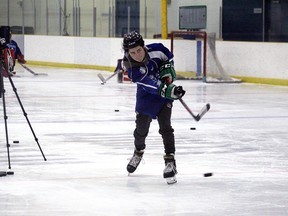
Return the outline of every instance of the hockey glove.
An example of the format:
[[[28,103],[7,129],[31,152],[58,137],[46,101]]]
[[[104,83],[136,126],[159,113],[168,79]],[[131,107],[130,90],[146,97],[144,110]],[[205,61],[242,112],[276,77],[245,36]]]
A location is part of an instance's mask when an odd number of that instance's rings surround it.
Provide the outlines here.
[[[183,97],[185,93],[185,90],[183,90],[182,86],[177,86],[173,84],[167,84],[163,83],[160,85],[159,92],[159,93],[162,97],[174,100],[176,100]]]
[[[176,73],[174,69],[174,66],[172,62],[164,62],[160,67],[159,69],[160,73],[160,80],[163,82],[165,82],[168,77],[172,82],[176,79]]]
[[[26,63],[26,60],[24,59],[24,55],[18,55],[17,58],[18,58],[18,62],[24,64]]]

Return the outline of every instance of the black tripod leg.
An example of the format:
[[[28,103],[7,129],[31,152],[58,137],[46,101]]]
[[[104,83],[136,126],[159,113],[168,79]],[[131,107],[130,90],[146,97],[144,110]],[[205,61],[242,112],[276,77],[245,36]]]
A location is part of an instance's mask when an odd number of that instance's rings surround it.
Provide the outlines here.
[[[30,128],[36,142],[42,155],[44,160],[46,161],[47,160],[38,141],[38,138],[37,138],[35,133],[30,122],[26,112],[25,111],[24,107],[17,92],[17,90],[10,75],[8,75],[9,80],[15,94],[21,108],[23,113]]]
[[[3,106],[4,119],[5,125],[6,142],[7,151],[8,161],[8,167],[9,171],[5,172],[9,175],[13,175],[14,173],[11,169],[10,151],[9,149],[10,147],[8,135],[8,126],[7,121],[8,117],[6,113],[5,94],[5,90],[3,87],[3,94],[0,96],[2,96]]]
[[[6,112],[5,94],[4,84],[3,79],[3,75],[1,71],[1,78],[0,76],[1,82],[0,80],[1,84],[0,82],[1,88],[1,95],[3,103],[3,112],[4,118],[5,130],[6,140],[6,144],[8,160],[8,169],[11,171],[6,172],[6,174],[14,174],[13,170],[12,172],[11,169],[11,164],[10,155],[10,151],[9,149],[10,147],[8,135],[8,127],[7,120],[8,118]]]
[[[2,96],[3,106],[3,113],[4,117],[5,131],[6,139],[6,143],[8,158],[8,168],[11,169],[10,157],[10,153],[9,148],[10,147],[8,135],[8,129],[7,120],[8,118],[6,114],[5,96],[4,94],[5,92],[4,88],[3,90],[3,94],[0,96]]]

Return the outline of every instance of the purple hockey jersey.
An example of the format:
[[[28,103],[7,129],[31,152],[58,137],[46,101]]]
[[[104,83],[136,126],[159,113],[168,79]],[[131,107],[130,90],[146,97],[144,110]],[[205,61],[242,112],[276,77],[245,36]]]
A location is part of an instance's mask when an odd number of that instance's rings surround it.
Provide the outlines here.
[[[126,53],[123,59],[123,63],[128,73],[129,78],[135,83],[137,84],[136,105],[136,112],[142,114],[150,116],[153,119],[155,119],[165,103],[172,102],[172,100],[164,98],[159,95],[159,87],[161,83],[159,69],[159,67],[163,62],[172,61],[173,55],[163,44],[159,43],[154,43],[152,44],[146,45],[146,57],[145,61],[140,63],[135,61]]]

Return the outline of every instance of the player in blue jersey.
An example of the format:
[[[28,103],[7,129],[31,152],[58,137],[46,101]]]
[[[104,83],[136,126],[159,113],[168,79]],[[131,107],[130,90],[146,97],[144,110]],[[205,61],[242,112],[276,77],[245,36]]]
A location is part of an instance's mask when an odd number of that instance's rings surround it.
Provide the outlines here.
[[[27,63],[26,62],[26,59],[25,61],[24,56],[21,51],[16,41],[12,40],[11,41],[8,45],[7,43],[7,46],[9,49],[14,51],[15,59],[16,60],[17,58],[18,62],[19,62],[23,64]]]
[[[24,56],[21,51],[16,41],[15,41],[11,39],[11,41],[7,46],[12,54],[13,51],[13,57],[14,55],[13,62],[13,67],[10,69],[12,74],[16,74],[16,72],[13,72],[16,60],[16,58],[18,62],[24,64],[26,63],[26,59],[25,61]],[[12,36],[11,31],[10,33],[10,39]]]
[[[3,50],[3,53],[6,65],[7,65],[8,73],[12,76],[16,74],[17,73],[13,71],[14,69],[15,64],[16,60],[17,59],[19,63],[25,64],[26,63],[26,59],[25,61],[24,56],[21,51],[18,45],[15,41],[11,39],[12,35],[9,26],[2,26],[2,29],[5,28],[8,35],[6,36],[9,37],[9,42],[6,46],[7,48]],[[7,77],[8,75],[6,71],[4,69],[3,76]]]
[[[137,83],[136,106],[136,127],[134,131],[134,142],[135,148],[133,156],[127,166],[127,170],[130,174],[134,172],[142,159],[146,145],[145,140],[148,134],[152,119],[157,119],[159,126],[159,132],[161,135],[163,140],[165,155],[164,154],[165,166],[163,174],[163,178],[172,178],[174,184],[176,181],[176,176],[177,173],[174,155],[175,155],[175,147],[174,130],[171,125],[172,102],[182,97],[185,93],[182,87],[172,84],[176,77],[173,62],[173,55],[162,43],[154,43],[145,46],[144,41],[141,35],[135,31],[125,34],[123,41],[124,57],[122,62],[124,70],[128,71],[128,75],[132,82]]]

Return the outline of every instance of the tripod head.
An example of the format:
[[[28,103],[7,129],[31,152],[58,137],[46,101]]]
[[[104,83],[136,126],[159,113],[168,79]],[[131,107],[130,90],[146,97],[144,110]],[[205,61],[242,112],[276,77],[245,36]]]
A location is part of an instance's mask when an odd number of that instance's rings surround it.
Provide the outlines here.
[[[6,46],[11,42],[11,31],[9,26],[1,26],[0,29],[0,73],[1,77],[0,84],[0,98],[1,98],[3,91],[3,68],[5,67],[4,62],[4,57],[3,50],[9,47]]]
[[[3,50],[9,47],[6,46],[11,42],[11,31],[9,26],[1,26],[0,29],[0,59],[2,65],[4,63],[3,62],[4,58],[3,54]],[[2,66],[1,64],[0,67],[1,65],[0,71],[1,69],[0,73],[2,70]]]
[[[10,70],[12,71],[14,67],[15,64],[14,51],[9,49],[8,45],[11,43],[11,35],[12,37],[10,26],[1,26],[0,29],[0,72],[3,76],[3,72],[6,71],[5,74],[6,74],[5,77],[7,77]]]
[[[8,45],[11,41],[11,31],[9,26],[1,26],[0,29],[0,50],[7,48],[7,43]]]

